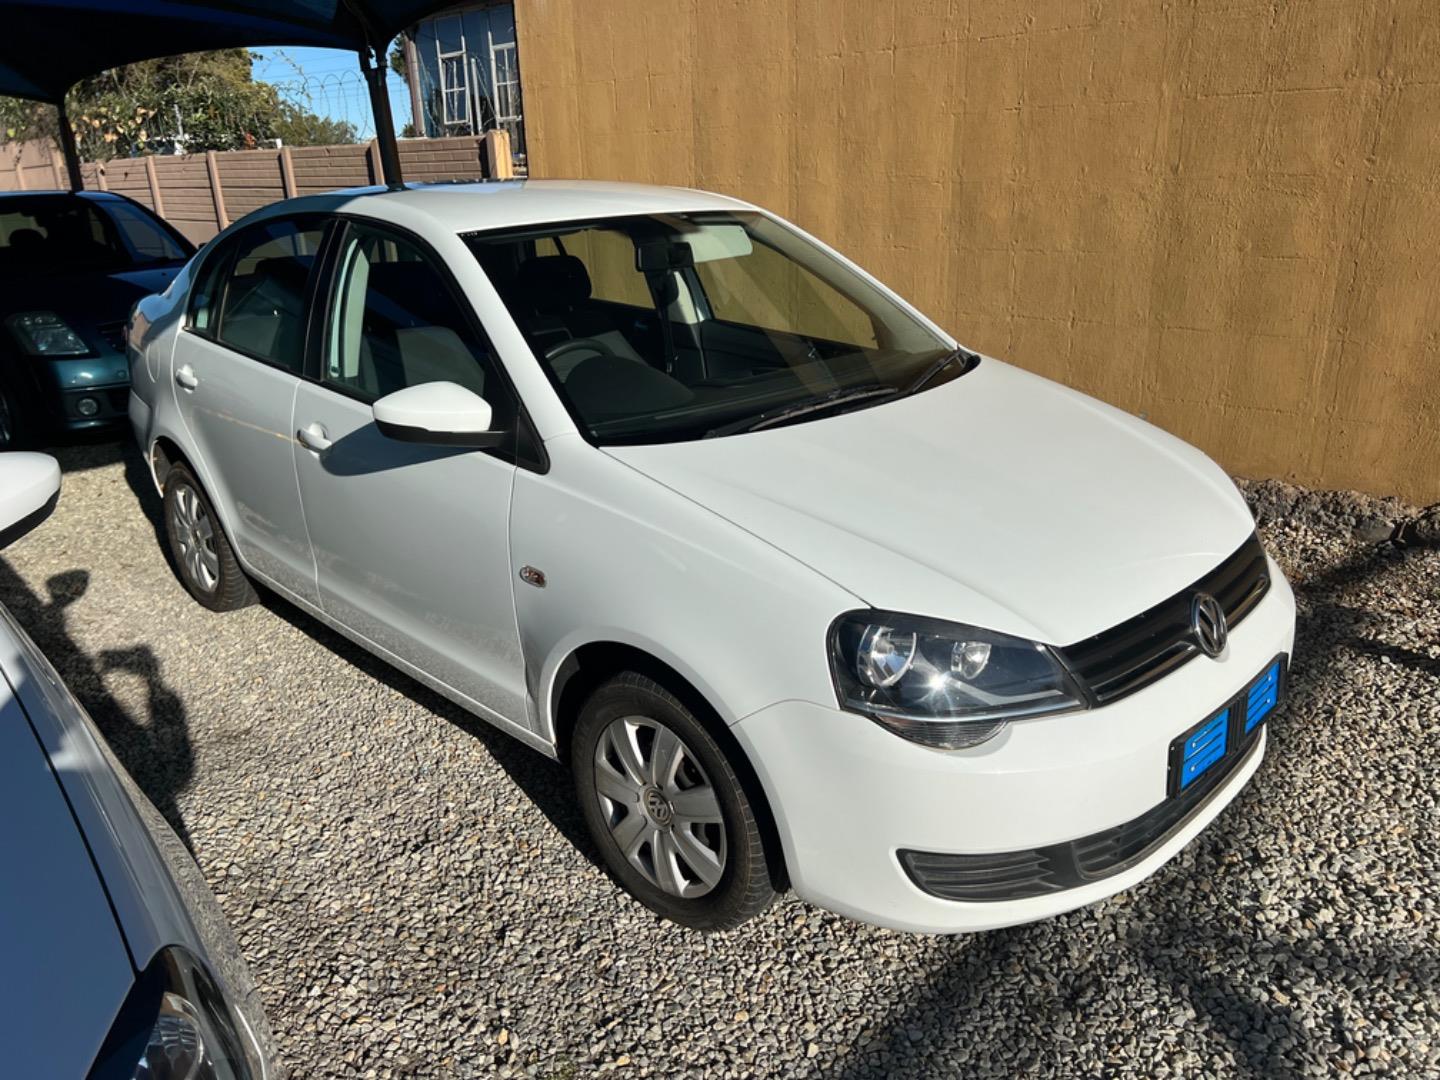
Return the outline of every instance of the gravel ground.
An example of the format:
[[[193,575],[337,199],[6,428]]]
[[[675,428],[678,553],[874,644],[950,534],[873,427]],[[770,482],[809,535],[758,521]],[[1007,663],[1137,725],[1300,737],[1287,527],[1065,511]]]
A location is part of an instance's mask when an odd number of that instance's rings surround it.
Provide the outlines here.
[[[1267,543],[1295,582],[1301,613],[1290,703],[1271,720],[1271,752],[1257,779],[1217,823],[1152,880],[1099,906],[1034,926],[956,939],[910,936],[865,927],[788,899],[739,932],[708,939],[663,923],[621,894],[596,866],[560,768],[486,728],[276,599],[227,617],[208,614],[181,591],[156,543],[156,501],[131,451],[95,445],[60,452],[68,474],[54,519],[0,556],[0,594],[77,692],[136,779],[186,837],[238,933],[289,1066],[303,1076],[857,1076],[1184,1076],[1437,1075],[1440,1071],[1440,870],[1436,764],[1440,750],[1440,549],[1366,547],[1354,535],[1371,518],[1392,520],[1406,508],[1348,493],[1311,493],[1272,482],[1250,487]]]

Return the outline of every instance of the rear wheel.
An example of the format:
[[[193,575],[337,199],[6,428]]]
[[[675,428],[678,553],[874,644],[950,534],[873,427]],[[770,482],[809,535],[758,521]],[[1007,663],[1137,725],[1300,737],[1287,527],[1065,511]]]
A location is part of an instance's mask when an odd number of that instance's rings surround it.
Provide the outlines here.
[[[256,601],[254,590],[239,565],[209,501],[199,483],[185,465],[177,463],[168,470],[164,486],[164,519],[169,546],[182,583],[199,603],[214,611],[235,610]]]
[[[629,671],[598,687],[582,708],[572,742],[572,772],[587,825],[613,877],[646,906],[681,925],[705,931],[730,929],[766,909],[775,897],[764,841],[753,803],[721,745],[702,722],[677,698],[648,678]]]

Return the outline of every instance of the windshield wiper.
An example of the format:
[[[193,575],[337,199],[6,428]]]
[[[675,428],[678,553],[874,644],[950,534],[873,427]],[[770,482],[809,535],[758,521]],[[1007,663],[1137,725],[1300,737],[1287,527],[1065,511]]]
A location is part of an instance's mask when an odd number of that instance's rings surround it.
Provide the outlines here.
[[[930,382],[954,362],[962,359],[971,364],[978,359],[977,354],[971,353],[963,348],[958,348],[953,351],[939,358],[933,363],[903,391],[904,396],[912,395],[922,389]]]
[[[708,438],[761,430],[781,424],[800,417],[875,398],[897,396],[902,392],[898,387],[882,384],[874,384],[863,387],[844,387],[815,398],[764,412],[756,416],[748,417],[708,430],[703,437]]]

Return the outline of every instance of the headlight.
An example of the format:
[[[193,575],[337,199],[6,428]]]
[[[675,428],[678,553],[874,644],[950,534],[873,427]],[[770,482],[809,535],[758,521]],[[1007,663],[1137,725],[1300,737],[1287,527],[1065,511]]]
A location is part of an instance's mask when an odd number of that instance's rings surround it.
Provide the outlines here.
[[[996,735],[1008,720],[1085,709],[1087,699],[1078,684],[1047,646],[981,628],[885,611],[863,610],[844,614],[832,625],[830,645],[832,668],[841,707],[869,716],[904,737],[934,748],[955,749],[977,745]]]
[[[63,320],[52,312],[29,312],[10,316],[5,321],[12,334],[29,355],[45,357],[69,357],[90,355],[92,350]]]
[[[238,1031],[230,1010],[210,976],[196,958],[183,949],[169,948],[159,953],[140,976],[119,1013],[91,1071],[90,1080],[257,1080],[264,1074],[255,1045],[248,1032]]]

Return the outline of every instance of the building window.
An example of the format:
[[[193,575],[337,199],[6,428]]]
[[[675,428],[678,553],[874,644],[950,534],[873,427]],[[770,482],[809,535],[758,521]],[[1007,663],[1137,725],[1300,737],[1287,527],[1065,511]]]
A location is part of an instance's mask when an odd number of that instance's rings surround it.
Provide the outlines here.
[[[512,3],[493,3],[455,8],[420,22],[414,33],[418,70],[410,75],[425,115],[416,121],[416,130],[427,136],[472,135],[501,127],[509,133],[515,164],[523,172],[525,161],[525,141],[518,52]]]

